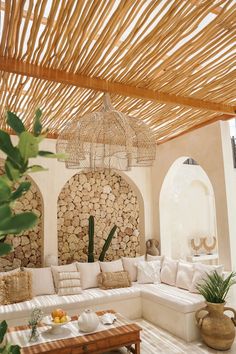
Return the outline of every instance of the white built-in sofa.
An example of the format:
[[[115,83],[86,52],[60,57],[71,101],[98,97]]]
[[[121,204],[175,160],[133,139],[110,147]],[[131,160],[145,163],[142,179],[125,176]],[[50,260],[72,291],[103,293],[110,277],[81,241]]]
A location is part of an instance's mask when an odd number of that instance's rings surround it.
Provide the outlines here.
[[[204,301],[201,295],[197,294],[193,294],[186,290],[180,289],[176,287],[164,284],[141,284],[133,283],[132,287],[108,290],[104,290],[97,288],[84,290],[81,294],[75,295],[59,296],[56,294],[51,295],[35,296],[32,300],[14,304],[0,306],[0,321],[7,320],[9,325],[15,325],[26,324],[33,308],[39,307],[43,310],[45,314],[49,314],[56,307],[61,307],[67,311],[69,315],[75,315],[81,313],[82,310],[89,307],[95,310],[100,310],[113,309],[118,312],[131,319],[143,318],[179,337],[187,341],[194,341],[199,335],[194,316],[195,312],[204,305]]]

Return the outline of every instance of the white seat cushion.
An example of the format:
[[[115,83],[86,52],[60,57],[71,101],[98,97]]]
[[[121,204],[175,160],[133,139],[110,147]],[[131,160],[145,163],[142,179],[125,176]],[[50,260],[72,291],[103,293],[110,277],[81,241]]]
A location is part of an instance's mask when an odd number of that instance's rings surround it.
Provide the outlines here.
[[[162,284],[139,284],[134,286],[139,288],[141,291],[141,296],[154,302],[170,308],[183,313],[187,313],[195,311],[205,305],[204,299],[201,295],[189,293],[188,291],[165,284],[161,283]]]
[[[38,296],[29,301],[25,301],[20,303],[2,306],[1,305],[0,317],[0,321],[4,320],[19,318],[17,319],[25,318],[29,317],[31,312],[33,308],[38,307],[42,309],[45,314],[50,312],[54,309],[58,307],[62,307],[65,311],[73,310],[74,314],[78,314],[79,309],[85,308],[93,305],[104,304],[114,301],[119,301],[123,299],[136,298],[140,296],[140,289],[136,287],[127,287],[129,288],[112,289],[108,290],[104,290],[97,288],[90,289],[84,290],[81,294],[65,296],[53,295]]]

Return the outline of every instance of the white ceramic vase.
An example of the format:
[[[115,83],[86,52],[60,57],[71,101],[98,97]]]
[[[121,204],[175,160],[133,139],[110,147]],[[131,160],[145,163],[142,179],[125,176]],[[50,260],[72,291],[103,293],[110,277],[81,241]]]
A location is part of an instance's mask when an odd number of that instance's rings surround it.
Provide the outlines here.
[[[82,332],[90,332],[95,331],[99,324],[99,318],[95,312],[90,309],[85,309],[83,313],[79,316],[78,322],[79,328]]]

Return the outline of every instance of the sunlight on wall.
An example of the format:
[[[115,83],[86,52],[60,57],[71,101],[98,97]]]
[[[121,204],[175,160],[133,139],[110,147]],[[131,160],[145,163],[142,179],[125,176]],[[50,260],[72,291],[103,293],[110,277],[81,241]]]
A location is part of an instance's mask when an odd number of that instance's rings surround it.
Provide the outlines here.
[[[215,207],[214,192],[210,180],[202,168],[198,165],[186,165],[182,162],[187,158],[183,157],[175,161],[169,170],[163,183],[160,195],[160,227],[161,253],[177,259],[180,258],[186,259],[187,256],[193,253],[190,243],[192,238],[200,239],[200,237],[213,236],[217,236],[216,226]],[[199,252],[205,252],[201,248]]]

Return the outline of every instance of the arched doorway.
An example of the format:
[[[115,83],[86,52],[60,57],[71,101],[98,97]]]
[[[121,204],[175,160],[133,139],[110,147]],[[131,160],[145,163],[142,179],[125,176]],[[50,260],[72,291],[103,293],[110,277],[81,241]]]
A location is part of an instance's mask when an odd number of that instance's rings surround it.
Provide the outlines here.
[[[197,253],[201,254],[208,253],[203,244],[200,239],[205,239],[208,245],[213,244],[214,236],[217,239],[215,200],[213,188],[211,183],[207,175],[200,165],[195,161],[187,157],[181,157],[174,162],[170,168],[165,178],[161,189],[159,202],[160,218],[160,231],[161,253],[176,259],[186,259],[190,256]],[[217,243],[212,252],[217,253]],[[199,246],[199,250],[194,249],[194,245]]]

